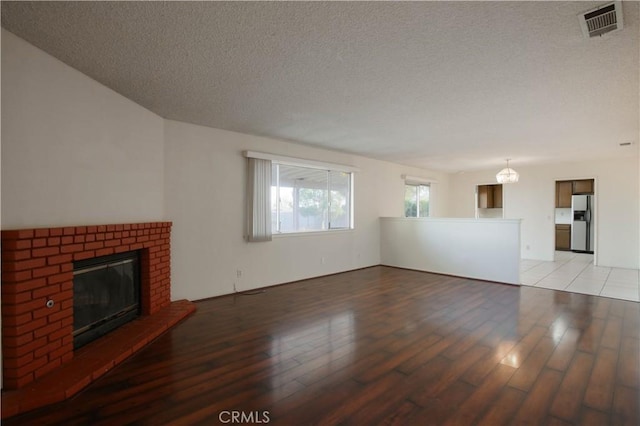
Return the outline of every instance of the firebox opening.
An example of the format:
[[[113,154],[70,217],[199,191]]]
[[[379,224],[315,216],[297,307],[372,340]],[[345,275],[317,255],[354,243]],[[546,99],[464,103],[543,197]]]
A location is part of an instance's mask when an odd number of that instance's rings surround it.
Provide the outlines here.
[[[139,251],[133,251],[114,255],[100,257],[74,262],[74,277],[73,281],[74,301],[74,348],[76,349],[104,335],[139,316],[140,310],[140,282]]]

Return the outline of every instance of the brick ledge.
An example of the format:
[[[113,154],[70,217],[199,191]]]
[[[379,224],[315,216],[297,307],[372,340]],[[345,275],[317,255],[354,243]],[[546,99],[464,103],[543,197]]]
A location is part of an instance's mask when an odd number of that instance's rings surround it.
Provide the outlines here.
[[[141,349],[196,310],[196,304],[186,300],[179,300],[151,315],[141,317],[121,327],[100,339],[76,351],[72,360],[50,373],[20,389],[2,391],[2,409],[1,418],[3,419],[70,398],[92,382]]]

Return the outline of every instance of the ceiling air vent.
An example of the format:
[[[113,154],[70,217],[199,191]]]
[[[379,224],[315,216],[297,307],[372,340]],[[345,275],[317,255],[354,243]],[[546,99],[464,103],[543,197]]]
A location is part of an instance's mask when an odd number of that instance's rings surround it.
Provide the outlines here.
[[[622,5],[620,1],[617,1],[612,3],[606,4],[582,14],[579,15],[580,24],[585,38],[591,38],[601,36],[608,33],[623,29],[622,16]]]

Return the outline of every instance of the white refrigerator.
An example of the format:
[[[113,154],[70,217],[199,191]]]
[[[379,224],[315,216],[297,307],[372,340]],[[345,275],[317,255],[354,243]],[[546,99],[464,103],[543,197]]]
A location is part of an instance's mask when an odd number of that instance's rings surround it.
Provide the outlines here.
[[[592,195],[574,195],[572,198],[572,217],[573,219],[571,229],[571,250],[574,251],[593,253],[594,231],[594,219],[593,210],[594,204]]]

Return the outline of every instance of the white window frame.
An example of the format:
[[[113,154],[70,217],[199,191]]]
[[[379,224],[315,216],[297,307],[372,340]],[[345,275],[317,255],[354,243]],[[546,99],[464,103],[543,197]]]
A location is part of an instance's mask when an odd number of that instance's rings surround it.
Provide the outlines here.
[[[425,186],[429,187],[429,213],[427,217],[431,217],[433,209],[433,199],[432,195],[433,185],[437,183],[437,179],[420,177],[405,175],[400,176],[404,181],[405,185],[403,194],[406,194],[406,186],[413,186],[418,187],[416,191],[416,201],[417,205],[416,212],[416,216],[406,216],[406,212],[403,206],[403,213],[404,217],[411,218],[420,218],[420,195],[419,186]],[[404,202],[404,195],[403,197],[403,204]]]
[[[322,170],[327,172],[328,202],[327,212],[329,216],[327,223],[327,229],[302,230],[288,231],[283,232],[279,229],[272,229],[273,237],[280,236],[306,235],[316,233],[325,234],[325,233],[350,231],[355,229],[354,216],[355,209],[354,202],[354,189],[355,173],[360,170],[356,167],[345,165],[296,158],[252,151],[244,151],[244,156],[250,158],[257,158],[269,160],[274,164],[278,170],[281,165]],[[329,171],[338,172],[343,172],[349,174],[349,227],[332,228],[330,222],[331,203]],[[279,177],[279,173],[277,173],[275,178],[277,183],[276,190],[277,197],[279,197],[280,186]],[[280,218],[278,217],[276,222],[280,227]],[[279,207],[276,215],[280,214]]]
[[[421,200],[419,187],[425,187],[429,188],[429,203],[431,199],[431,185],[422,183],[423,184],[405,183],[405,195],[406,193],[406,186],[416,187],[416,200],[415,198],[416,206],[416,216],[406,216],[406,210],[405,213],[405,217],[412,218],[421,218],[420,213],[420,202]],[[429,208],[429,213],[426,217],[430,217],[430,205]]]

